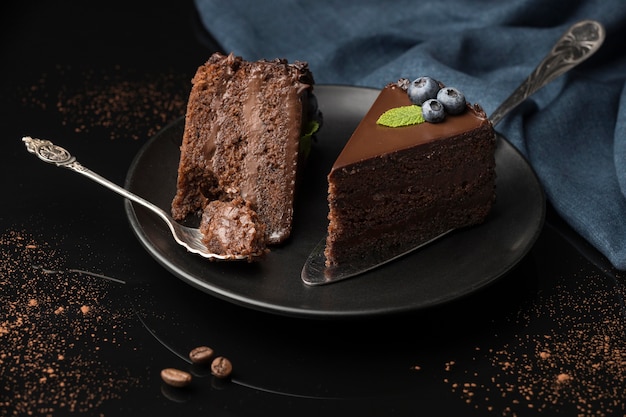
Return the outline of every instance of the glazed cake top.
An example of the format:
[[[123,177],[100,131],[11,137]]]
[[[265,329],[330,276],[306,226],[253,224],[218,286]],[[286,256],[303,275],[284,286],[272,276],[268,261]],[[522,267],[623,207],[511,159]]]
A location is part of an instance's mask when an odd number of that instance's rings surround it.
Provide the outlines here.
[[[338,169],[378,156],[409,148],[470,131],[490,123],[480,106],[468,106],[468,110],[459,115],[448,115],[444,121],[439,123],[432,123],[426,122],[409,126],[399,127],[388,127],[377,124],[378,119],[385,111],[402,106],[407,106],[412,104],[404,88],[397,83],[393,83],[386,86],[381,92],[355,130],[334,164],[332,170]]]

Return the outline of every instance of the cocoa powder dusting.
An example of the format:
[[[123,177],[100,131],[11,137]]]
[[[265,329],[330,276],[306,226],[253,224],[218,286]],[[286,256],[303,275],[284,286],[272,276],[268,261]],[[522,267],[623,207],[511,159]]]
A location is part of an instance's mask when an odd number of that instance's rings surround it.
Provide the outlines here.
[[[76,272],[64,272],[62,256],[47,245],[24,232],[8,231],[0,235],[0,344],[0,407],[3,415],[54,415],[59,413],[95,411],[104,402],[118,398],[131,387],[139,384],[140,380],[123,367],[110,365],[99,356],[100,349],[115,349],[123,343],[131,345],[132,339],[123,328],[131,314],[116,307],[110,302],[109,291],[113,286],[122,284]]]
[[[61,124],[68,127],[77,133],[95,133],[108,135],[110,139],[127,138],[137,140],[151,137],[164,127],[185,114],[186,105],[191,84],[190,76],[176,73],[166,74],[132,74],[119,68],[107,71],[86,70],[78,74],[71,68],[57,67],[58,73],[52,74],[42,74],[36,82],[24,91],[20,91],[20,101],[23,106],[51,111],[55,109],[61,117]],[[81,79],[81,83],[65,83],[64,80],[69,77],[74,80]]]
[[[544,415],[555,413],[580,417],[601,417],[626,414],[626,308],[624,302],[626,287],[616,280],[612,285],[602,285],[606,277],[594,275],[581,277],[579,287],[572,288],[572,283],[557,286],[551,294],[542,296],[522,314],[507,320],[515,322],[513,327],[522,329],[511,336],[502,337],[502,346],[477,347],[473,362],[446,369],[449,375],[444,381],[469,405],[478,410],[488,411],[495,416],[518,416],[538,412]],[[552,329],[538,334],[533,330],[538,322],[542,322],[541,328]],[[488,374],[481,376],[479,369]]]

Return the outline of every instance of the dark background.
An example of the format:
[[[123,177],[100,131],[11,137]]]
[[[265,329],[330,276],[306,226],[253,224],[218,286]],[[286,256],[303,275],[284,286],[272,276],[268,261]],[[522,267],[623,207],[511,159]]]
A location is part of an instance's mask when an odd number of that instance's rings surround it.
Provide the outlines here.
[[[452,303],[409,314],[348,320],[314,320],[284,317],[236,306],[198,291],[167,272],[145,252],[133,235],[120,197],[71,172],[46,165],[26,152],[20,137],[27,135],[49,139],[73,152],[85,166],[121,185],[133,158],[151,136],[183,115],[191,78],[197,67],[219,48],[198,21],[191,1],[113,1],[103,2],[5,2],[0,8],[0,119],[2,204],[0,210],[2,268],[0,278],[0,409],[3,415],[47,414],[56,415],[209,415],[232,416],[282,415],[462,415],[466,416],[583,415],[624,415],[623,393],[626,389],[626,347],[623,336],[623,277],[548,208],[546,225],[533,251],[512,271],[487,289]],[[232,360],[235,371],[229,381],[214,380],[204,368],[191,367],[184,358],[188,350],[205,343]],[[159,370],[171,366],[193,371],[194,380],[190,388],[176,391],[161,384]],[[93,315],[77,312],[84,305],[91,306]]]

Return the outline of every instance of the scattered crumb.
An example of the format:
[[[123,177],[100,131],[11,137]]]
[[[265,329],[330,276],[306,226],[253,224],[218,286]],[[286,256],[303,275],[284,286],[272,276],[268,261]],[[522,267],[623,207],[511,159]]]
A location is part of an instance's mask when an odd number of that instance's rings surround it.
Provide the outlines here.
[[[132,343],[131,339],[123,329],[123,324],[128,323],[129,313],[116,309],[108,296],[108,289],[113,285],[110,281],[73,273],[48,273],[52,270],[61,270],[63,261],[57,253],[24,232],[7,231],[0,235],[0,357],[0,414],[17,416],[38,415],[50,416],[71,413],[94,412],[102,403],[118,398],[131,387],[139,385],[140,380],[118,365],[114,368],[100,361],[98,354],[101,346],[118,347],[121,342]],[[96,307],[99,315],[87,314]]]
[[[45,110],[56,109],[61,118],[61,123],[77,133],[107,133],[111,139],[145,139],[154,135],[165,126],[184,115],[191,84],[191,76],[184,74],[134,74],[117,67],[113,70],[90,70],[79,74],[70,68],[57,67],[58,73],[52,74],[43,74],[31,87],[20,92],[22,105]],[[62,80],[67,77],[84,80],[82,85],[70,86],[65,85]],[[56,92],[56,96],[50,96],[51,91]]]
[[[571,377],[568,374],[562,373],[557,376],[557,382],[560,384],[566,383],[570,381]]]
[[[448,374],[444,382],[470,406],[492,412],[496,416],[521,416],[529,409],[548,415],[573,415],[579,417],[604,417],[614,415],[626,415],[626,403],[623,396],[626,391],[626,310],[623,306],[626,287],[622,284],[603,286],[603,277],[596,275],[582,278],[580,285],[586,288],[570,288],[572,279],[559,285],[551,294],[541,294],[537,300],[524,311],[504,321],[514,321],[518,332],[500,340],[502,344],[480,348],[485,354],[473,358],[472,363],[457,364],[452,370],[452,362],[445,363],[445,368]],[[486,368],[491,380],[488,384],[478,370]],[[549,329],[543,332],[535,332],[534,329]]]

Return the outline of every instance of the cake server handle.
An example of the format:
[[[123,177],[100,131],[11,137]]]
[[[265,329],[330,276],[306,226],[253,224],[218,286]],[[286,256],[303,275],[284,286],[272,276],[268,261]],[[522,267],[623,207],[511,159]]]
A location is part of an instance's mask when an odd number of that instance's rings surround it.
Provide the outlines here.
[[[535,92],[561,75],[584,61],[596,52],[602,44],[606,35],[603,25],[596,21],[590,20],[583,20],[572,25],[560,38],[549,53],[539,64],[535,69],[505,101],[488,117],[494,126],[498,123],[512,110]]]

